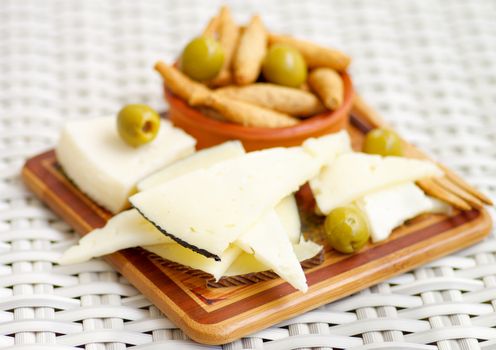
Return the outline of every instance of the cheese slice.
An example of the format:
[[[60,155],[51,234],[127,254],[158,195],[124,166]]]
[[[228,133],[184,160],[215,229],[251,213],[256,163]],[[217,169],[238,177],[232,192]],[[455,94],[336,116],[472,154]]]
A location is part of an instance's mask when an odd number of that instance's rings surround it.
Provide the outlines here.
[[[260,254],[265,257],[265,261],[273,256],[277,256],[282,248],[284,255],[293,258],[291,253],[283,250],[291,247],[298,261],[303,261],[314,257],[323,247],[310,241],[300,240],[299,216],[297,228],[294,216],[299,214],[293,210],[294,196],[288,196],[279,203],[275,209],[279,223],[275,226],[270,226],[271,222],[266,221],[261,224],[267,226],[260,230],[260,224],[249,230],[244,236],[248,237],[245,241],[251,242],[253,239],[254,245],[245,242],[244,246],[250,253],[243,252],[236,244],[232,244],[222,253],[220,261],[208,258],[176,243],[147,246],[142,247],[167,260],[209,273],[217,280],[224,276],[230,276],[239,274],[252,273],[269,270],[278,262],[266,264],[258,260]],[[260,245],[273,247],[269,250],[270,254],[259,252],[257,256],[253,255],[253,250],[258,249]],[[274,234],[280,233],[287,238],[277,236],[275,240],[273,229],[278,231]],[[285,243],[280,244],[281,239],[284,242],[295,240],[292,246]],[[294,232],[298,228],[298,235]],[[260,237],[261,232],[264,236]]]
[[[236,276],[270,270],[270,267],[267,266],[260,261],[256,259],[255,255],[242,252],[227,270],[224,274],[224,276]],[[292,245],[295,255],[300,263],[314,257],[322,250],[323,247],[311,241],[300,240],[302,241]]]
[[[118,214],[111,218],[103,228],[95,229],[80,239],[77,245],[73,246],[63,253],[58,262],[62,265],[85,262],[93,258],[109,254],[119,250],[144,245],[149,245],[169,243],[174,243],[174,241],[165,236],[139,214],[135,209],[131,209]]]
[[[167,260],[178,263],[190,268],[200,270],[209,273],[217,280],[224,276],[226,271],[238,257],[242,254],[242,250],[234,245],[230,245],[221,255],[221,259],[218,261],[206,257],[180,245],[175,242],[171,244],[161,244],[148,246],[144,246],[143,248]]]
[[[128,145],[120,138],[116,130],[115,117],[106,117],[94,119],[68,122],[63,129],[56,150],[57,159],[67,175],[79,188],[96,202],[115,213],[128,206],[128,197],[135,191],[136,183],[153,172],[169,164],[194,152],[195,140],[190,136],[180,129],[173,127],[168,121],[162,120],[157,137],[151,142],[136,148]]]
[[[193,154],[186,158],[182,159],[151,175],[138,183],[138,190],[141,191],[157,186],[187,173],[200,169],[204,169],[222,161],[240,156],[246,153],[240,141],[229,141],[213,147],[201,150]]]
[[[235,244],[249,254],[253,254],[256,260],[266,266],[297,289],[303,292],[307,292],[306,278],[298,259],[293,250],[293,247],[287,235],[284,227],[275,210],[271,210],[266,214],[252,227],[238,238]]]
[[[339,132],[316,138],[309,138],[303,142],[302,147],[310,154],[320,160],[323,165],[329,166],[335,159],[340,154],[352,152],[351,142],[350,137],[347,131],[344,130]]]
[[[387,239],[395,228],[401,225],[406,221],[420,214],[429,212],[442,213],[450,213],[450,206],[445,203],[433,198],[426,196],[422,190],[412,182],[405,183],[393,186],[371,193],[356,201],[356,204],[366,216],[369,226],[372,241],[377,242]]]
[[[132,205],[140,211],[142,215],[163,232],[181,244],[209,257],[219,259],[225,249],[285,197],[294,192],[303,184],[318,173],[320,165],[316,159],[298,147],[292,148],[276,148],[248,153],[243,156],[221,162],[207,169],[201,169],[181,176],[156,187],[138,193],[130,198]]]
[[[309,182],[320,212],[326,215],[334,208],[348,204],[357,199],[372,192],[391,186],[409,181],[415,181],[424,178],[442,176],[442,172],[435,164],[430,161],[397,157],[383,157],[376,155],[370,155],[362,153],[347,153],[339,155],[330,166],[325,167],[318,176]]]
[[[59,260],[59,264],[68,264],[85,262],[93,258],[109,254],[122,249],[143,246],[168,260],[210,273],[217,278],[221,278],[236,256],[241,253],[241,249],[232,245],[222,254],[220,262],[208,258],[178,244],[173,240],[163,234],[143,217],[135,208],[118,214],[111,218],[103,228],[96,229],[81,238],[78,244],[68,249]],[[297,208],[293,208],[294,196],[287,196],[274,208],[284,226],[289,239],[298,242],[300,235],[300,226]]]
[[[301,233],[301,223],[297,203],[293,194],[282,199],[279,203],[275,208],[275,210],[280,219],[288,237],[291,243],[295,244],[300,241]]]

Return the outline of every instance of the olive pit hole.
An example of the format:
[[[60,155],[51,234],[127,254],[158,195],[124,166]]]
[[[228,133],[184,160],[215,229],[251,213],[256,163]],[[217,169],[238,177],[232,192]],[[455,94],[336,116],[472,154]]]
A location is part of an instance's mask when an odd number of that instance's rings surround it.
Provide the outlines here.
[[[146,121],[142,128],[143,132],[148,133],[153,131],[154,127],[154,126],[153,122],[149,121]]]

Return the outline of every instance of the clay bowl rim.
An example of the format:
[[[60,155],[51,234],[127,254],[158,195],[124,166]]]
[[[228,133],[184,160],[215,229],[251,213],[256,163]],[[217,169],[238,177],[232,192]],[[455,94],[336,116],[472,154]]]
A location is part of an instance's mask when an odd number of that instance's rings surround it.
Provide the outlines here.
[[[187,117],[192,124],[209,132],[240,139],[258,139],[261,137],[268,140],[293,138],[304,135],[310,135],[338,122],[338,118],[350,110],[353,102],[354,92],[353,84],[349,75],[345,72],[340,74],[344,85],[344,97],[342,105],[336,111],[329,111],[303,119],[301,122],[293,126],[278,128],[249,127],[237,124],[219,121],[205,115],[199,110],[191,106],[185,101],[170,91],[164,83],[165,96],[170,106],[174,105],[175,108],[188,110],[189,114]]]

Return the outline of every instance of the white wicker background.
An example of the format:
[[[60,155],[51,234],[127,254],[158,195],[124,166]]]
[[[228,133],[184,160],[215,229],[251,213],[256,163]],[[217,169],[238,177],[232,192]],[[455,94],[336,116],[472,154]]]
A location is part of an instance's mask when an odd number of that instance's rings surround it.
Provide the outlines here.
[[[20,181],[19,171],[26,158],[55,145],[60,125],[69,119],[114,114],[123,103],[142,102],[164,110],[160,80],[151,67],[157,59],[172,60],[191,37],[198,33],[220,5],[219,1],[183,0],[159,1],[44,1],[0,0],[0,346],[18,349],[89,349],[208,349],[191,341],[117,273],[101,260],[61,267],[54,263],[62,251],[78,239],[70,229],[29,193]],[[496,200],[496,1],[431,0],[375,1],[265,1],[235,1],[230,4],[240,22],[257,10],[273,31],[291,33],[343,49],[354,58],[352,72],[358,91],[374,106],[407,138],[461,173],[473,184]],[[296,348],[413,349],[496,349],[496,240],[488,239],[483,243],[281,324],[222,347],[226,349],[292,349]]]

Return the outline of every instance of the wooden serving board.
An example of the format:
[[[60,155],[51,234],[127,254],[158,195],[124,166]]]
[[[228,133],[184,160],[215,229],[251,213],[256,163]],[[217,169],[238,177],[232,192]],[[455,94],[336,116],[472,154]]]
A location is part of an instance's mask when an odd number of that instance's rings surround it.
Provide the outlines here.
[[[203,279],[166,267],[139,248],[128,249],[106,256],[105,260],[113,266],[189,336],[199,342],[209,344],[221,344],[234,340],[348,295],[420,265],[470,245],[480,240],[490,232],[491,220],[486,210],[463,212],[456,211],[449,217],[441,215],[421,215],[396,230],[387,241],[376,244],[370,244],[355,255],[343,255],[325,247],[325,259],[322,264],[306,271],[309,289],[304,295],[279,278],[250,285],[221,288],[207,288]],[[23,170],[23,177],[27,185],[44,202],[82,235],[105,224],[112,215],[94,203],[77,189],[62,173],[51,150],[28,160]],[[364,133],[377,126],[377,122],[355,112],[351,116],[349,129],[355,149],[360,149]],[[422,154],[415,150],[409,155],[418,157]]]

